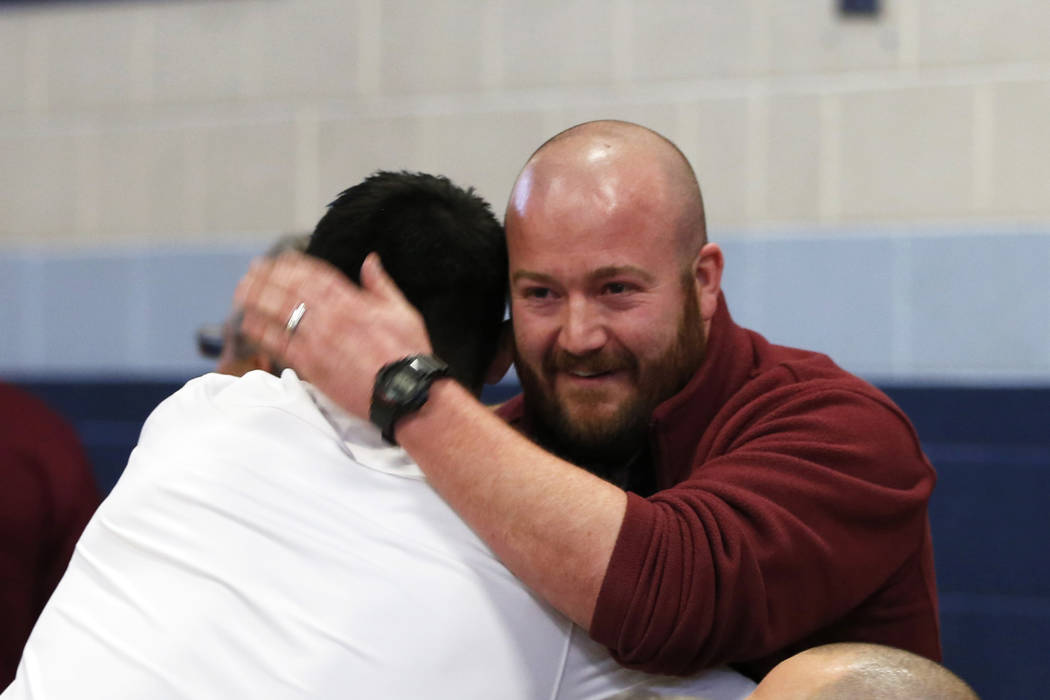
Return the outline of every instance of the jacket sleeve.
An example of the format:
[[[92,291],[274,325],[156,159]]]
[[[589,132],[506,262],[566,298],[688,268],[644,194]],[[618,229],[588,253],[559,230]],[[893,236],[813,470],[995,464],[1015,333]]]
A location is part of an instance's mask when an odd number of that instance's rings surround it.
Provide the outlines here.
[[[630,493],[624,522],[597,601],[591,636],[608,647],[621,663],[651,672],[684,674],[722,663],[757,659],[778,650],[841,618],[877,590],[923,543],[926,530],[926,508],[935,478],[909,423],[898,410],[867,395],[847,390],[809,391],[759,413],[728,438],[716,456],[695,465],[688,480],[646,499]]]

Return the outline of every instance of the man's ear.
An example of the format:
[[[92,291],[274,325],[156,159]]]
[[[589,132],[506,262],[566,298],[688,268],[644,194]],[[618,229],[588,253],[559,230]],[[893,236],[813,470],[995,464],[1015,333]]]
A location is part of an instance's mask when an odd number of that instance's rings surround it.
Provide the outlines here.
[[[497,384],[506,374],[513,361],[513,331],[511,322],[509,319],[502,322],[496,351],[484,378],[485,383],[491,385]]]
[[[693,263],[693,270],[701,315],[705,324],[709,324],[715,312],[720,291],[721,279],[724,266],[723,254],[718,245],[714,243],[707,243],[701,249]]]

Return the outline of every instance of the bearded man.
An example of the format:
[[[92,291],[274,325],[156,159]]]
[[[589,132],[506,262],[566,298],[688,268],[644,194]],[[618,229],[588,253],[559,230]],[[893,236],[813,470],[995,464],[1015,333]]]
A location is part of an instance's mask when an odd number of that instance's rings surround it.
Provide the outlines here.
[[[376,261],[366,261],[358,288],[295,255],[257,265],[238,287],[246,333],[293,366],[303,367],[325,393],[354,415],[371,417],[417,461],[432,485],[522,581],[609,648],[625,666],[681,675],[729,661],[756,678],[796,651],[832,641],[862,641],[904,648],[936,660],[941,654],[927,505],[935,477],[908,419],[884,394],[817,353],[778,346],[733,322],[720,285],[725,260],[717,244],[708,242],[700,189],[688,161],[669,140],[639,125],[604,121],[579,125],[547,141],[527,162],[513,188],[506,215],[514,354],[524,393],[494,415],[451,380],[420,380],[397,412],[373,410],[389,400],[381,371],[402,358],[433,352],[427,334]],[[293,338],[284,331],[291,313],[302,302],[314,311]]]

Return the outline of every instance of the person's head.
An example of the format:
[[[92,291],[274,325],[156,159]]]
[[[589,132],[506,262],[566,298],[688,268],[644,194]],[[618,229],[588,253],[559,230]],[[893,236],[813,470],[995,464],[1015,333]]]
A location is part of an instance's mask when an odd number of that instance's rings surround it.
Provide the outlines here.
[[[214,372],[236,376],[242,376],[248,372],[257,369],[276,373],[279,367],[275,360],[265,353],[243,335],[240,328],[241,318],[240,313],[232,313],[220,327],[204,326],[198,333],[198,345],[205,356],[218,358]],[[280,237],[265,253],[265,257],[276,257],[287,250],[305,251],[309,238],[309,234],[291,234]]]
[[[374,251],[379,254],[383,267],[424,319],[435,353],[449,364],[453,377],[478,394],[496,351],[504,315],[507,280],[506,247],[503,230],[487,203],[470,189],[461,189],[443,177],[407,172],[378,172],[340,194],[317,225],[305,252],[333,264],[357,284],[364,257]]]
[[[668,139],[646,128],[625,122],[603,121],[582,124],[562,132],[541,146],[527,162],[512,190],[506,215],[516,367],[523,386],[526,407],[541,440],[558,453],[592,467],[624,460],[642,447],[652,410],[687,384],[703,361],[708,330],[717,305],[723,260],[717,245],[707,243],[703,202],[697,180],[686,158]]]
[[[748,700],[853,700],[857,698],[872,698],[882,700],[979,700],[975,692],[963,681],[938,663],[906,651],[881,645],[862,643],[836,643],[813,648],[795,655],[780,663],[770,671],[750,696]]]

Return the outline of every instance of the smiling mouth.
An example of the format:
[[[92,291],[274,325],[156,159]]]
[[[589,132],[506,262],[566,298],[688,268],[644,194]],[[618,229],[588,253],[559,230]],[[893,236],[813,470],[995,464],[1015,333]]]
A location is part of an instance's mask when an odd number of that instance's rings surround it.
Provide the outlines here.
[[[575,370],[566,372],[567,375],[577,379],[593,379],[605,377],[610,375],[614,372],[611,370],[591,371]]]

